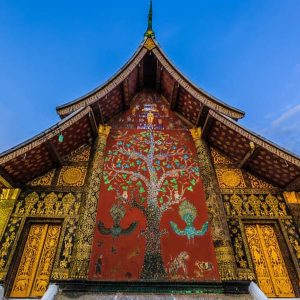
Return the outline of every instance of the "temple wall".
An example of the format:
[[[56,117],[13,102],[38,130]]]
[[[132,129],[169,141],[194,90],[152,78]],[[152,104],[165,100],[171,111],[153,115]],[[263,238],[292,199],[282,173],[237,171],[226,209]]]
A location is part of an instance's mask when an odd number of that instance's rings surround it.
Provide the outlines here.
[[[87,145],[75,151],[69,156],[64,159],[64,164],[61,168],[54,169],[26,184],[17,199],[0,200],[0,207],[1,221],[4,214],[6,222],[1,222],[0,229],[0,282],[5,282],[5,286],[11,286],[12,281],[16,274],[24,246],[29,230],[30,224],[37,223],[59,224],[61,228],[57,249],[54,260],[54,264],[50,278],[53,280],[68,279],[70,276],[70,268],[74,251],[75,237],[77,230],[79,218],[83,211],[87,193],[87,183],[90,176],[89,166],[93,157],[91,145]]]
[[[247,239],[247,231],[249,238],[249,233],[255,225],[262,225],[266,228],[273,228],[279,244],[280,249],[296,294],[299,294],[299,282],[300,274],[299,270],[300,262],[300,244],[297,217],[298,210],[294,210],[294,206],[287,203],[282,190],[262,180],[243,170],[239,169],[235,163],[223,155],[214,148],[210,148],[211,157],[213,162],[216,176],[224,207],[237,269],[237,277],[241,279],[246,277],[253,278],[257,281],[257,273],[260,267],[256,262],[255,267],[251,254],[251,240]]]

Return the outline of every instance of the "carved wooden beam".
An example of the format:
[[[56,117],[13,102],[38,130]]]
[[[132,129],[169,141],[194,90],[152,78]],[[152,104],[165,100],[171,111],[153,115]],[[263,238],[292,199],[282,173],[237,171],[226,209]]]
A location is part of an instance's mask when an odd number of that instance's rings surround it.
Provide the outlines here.
[[[89,113],[89,118],[91,129],[92,129],[93,137],[97,137],[98,135],[98,129],[94,114],[93,110],[92,109]]]
[[[290,182],[286,187],[286,189],[285,187],[286,191],[299,191],[300,189],[300,176],[297,177]]]
[[[208,137],[213,125],[214,121],[214,119],[209,116],[211,115],[207,114],[206,117],[204,124],[202,128],[202,137],[203,139],[207,139],[207,137]]]
[[[180,86],[178,82],[174,82],[171,98],[170,106],[171,110],[174,110],[176,106],[177,101],[179,93],[179,90]]]
[[[249,143],[249,150],[245,155],[243,159],[241,161],[238,166],[238,168],[244,168],[250,161],[252,159],[258,154],[258,151],[260,147],[255,145],[251,140]]]
[[[63,165],[63,159],[62,159],[54,145],[50,142],[52,141],[47,141],[46,143],[46,147],[48,151],[49,154],[54,162],[57,167],[58,165],[58,167]]]
[[[124,109],[126,110],[130,108],[130,102],[131,98],[130,100],[129,89],[129,85],[128,78],[126,78],[123,82],[122,86],[123,86],[124,103]]]
[[[143,64],[143,61],[142,60],[138,66],[138,73],[139,89],[141,91],[143,89],[144,79]]]
[[[156,79],[156,90],[158,93],[161,89],[161,80],[162,72],[163,68],[159,61],[157,59],[157,64]]]
[[[195,126],[197,127],[201,127],[201,128],[203,127],[206,120],[209,109],[209,108],[203,105],[201,105],[201,107],[197,117],[197,120]]]
[[[16,181],[4,168],[5,167],[0,166],[0,182],[1,182],[8,188],[14,187],[18,187],[20,186],[19,182]]]
[[[102,111],[99,100],[97,103],[98,105],[99,113],[100,121],[99,119],[100,123],[100,124],[104,124],[104,120]]]

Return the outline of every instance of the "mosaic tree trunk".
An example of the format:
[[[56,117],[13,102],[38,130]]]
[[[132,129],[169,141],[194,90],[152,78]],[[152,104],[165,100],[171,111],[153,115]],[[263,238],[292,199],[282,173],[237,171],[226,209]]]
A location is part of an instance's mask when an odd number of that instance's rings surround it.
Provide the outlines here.
[[[146,229],[144,234],[146,241],[146,248],[142,273],[141,278],[155,279],[165,277],[165,272],[161,256],[160,239],[164,232],[160,232],[160,221],[163,214],[174,205],[185,201],[185,192],[192,189],[199,177],[199,170],[197,164],[193,159],[191,154],[187,147],[181,146],[179,142],[166,133],[156,132],[150,129],[133,135],[121,134],[118,143],[107,158],[111,163],[104,175],[109,190],[110,188],[116,189],[118,201],[125,204],[135,207],[142,211],[146,219]],[[178,177],[184,178],[180,187],[178,185]],[[128,180],[124,184],[124,178]]]
[[[93,248],[90,261],[89,278],[97,281],[176,280],[219,280],[212,240],[208,230],[207,211],[194,143],[189,131],[173,112],[169,110],[158,94],[142,93],[137,96],[129,110],[111,123],[112,129],[108,139],[96,218],[97,225],[94,233]]]

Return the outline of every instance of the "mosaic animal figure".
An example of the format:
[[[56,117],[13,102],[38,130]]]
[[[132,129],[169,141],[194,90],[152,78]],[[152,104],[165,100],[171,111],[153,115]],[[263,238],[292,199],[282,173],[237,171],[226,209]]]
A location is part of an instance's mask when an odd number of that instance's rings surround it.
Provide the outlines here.
[[[168,269],[168,273],[169,273],[171,277],[176,277],[177,274],[178,276],[178,272],[181,268],[186,278],[188,276],[188,272],[186,263],[189,259],[190,258],[189,254],[185,251],[183,251],[171,262],[169,267]]]
[[[205,222],[200,230],[197,230],[194,226],[194,221],[196,217],[197,213],[196,209],[194,205],[187,201],[183,201],[179,208],[179,213],[181,217],[185,222],[187,226],[183,229],[179,229],[177,224],[171,221],[170,222],[171,227],[176,234],[182,236],[187,236],[188,240],[192,239],[196,236],[201,236],[205,234],[207,232],[208,228],[208,222]]]

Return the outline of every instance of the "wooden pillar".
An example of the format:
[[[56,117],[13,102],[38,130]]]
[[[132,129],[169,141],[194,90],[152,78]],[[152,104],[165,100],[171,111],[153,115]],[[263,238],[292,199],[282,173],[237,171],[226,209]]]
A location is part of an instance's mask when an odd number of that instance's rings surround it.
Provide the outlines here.
[[[86,279],[88,275],[90,256],[92,248],[93,239],[96,222],[97,205],[99,200],[100,188],[104,164],[104,156],[107,140],[111,127],[106,125],[99,125],[98,135],[95,152],[92,164],[92,171],[89,180],[89,184],[84,206],[82,208],[78,229],[76,234],[74,254],[72,258],[70,277],[76,279]]]
[[[201,137],[202,133],[201,128],[192,128],[190,131],[195,143],[200,169],[200,175],[202,180],[206,198],[206,202],[208,210],[210,224],[212,228],[212,235],[220,276],[222,280],[233,280],[237,279],[237,269],[233,252],[228,228],[226,220],[226,216],[214,169],[211,161],[208,148],[205,142]]]
[[[5,228],[13,209],[15,203],[20,193],[20,189],[10,189],[12,188],[6,189],[2,189],[2,193],[0,195],[0,241],[5,229]]]
[[[5,188],[0,191],[0,247],[0,281],[5,279],[8,270],[6,266],[10,247],[14,240],[14,238],[4,238],[5,232],[9,232],[9,228],[7,228],[10,217],[13,211],[14,206],[17,200],[21,190],[17,188],[16,189],[12,188]]]

